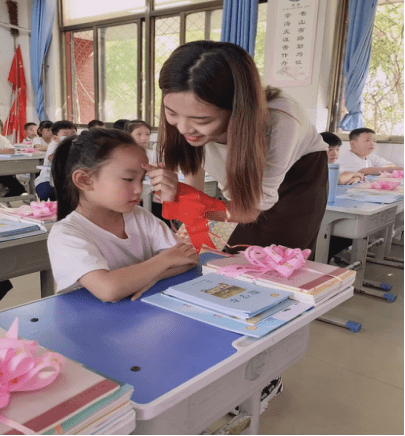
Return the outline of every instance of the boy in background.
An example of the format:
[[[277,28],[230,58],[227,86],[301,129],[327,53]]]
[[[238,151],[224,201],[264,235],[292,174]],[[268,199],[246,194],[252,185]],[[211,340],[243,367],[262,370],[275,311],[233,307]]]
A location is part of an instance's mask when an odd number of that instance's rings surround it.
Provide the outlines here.
[[[75,135],[77,130],[76,126],[72,122],[65,120],[55,122],[52,126],[53,139],[48,146],[44,160],[43,168],[41,170],[40,174],[35,181],[36,193],[41,201],[48,201],[46,200],[56,201],[55,193],[51,181],[51,163],[53,155],[60,141],[61,141],[67,136]]]
[[[47,121],[42,121],[39,126],[37,132],[38,133],[38,137],[34,138],[32,143],[33,147],[39,151],[46,151],[49,145],[53,138],[52,128],[53,122],[46,120]]]
[[[37,126],[35,123],[31,122],[24,124],[24,131],[26,136],[22,142],[22,144],[27,145],[32,145],[33,138],[34,139],[37,135]]]
[[[91,121],[90,121],[87,126],[88,129],[95,127],[101,128],[105,128],[105,123],[100,120],[95,119]]]
[[[328,163],[331,164],[336,162],[339,158],[340,147],[342,143],[341,139],[333,133],[329,132],[323,132],[319,134],[323,137],[324,142],[328,144],[328,149],[327,153],[328,157]],[[343,185],[352,185],[364,180],[365,176],[364,174],[357,172],[345,171],[340,166],[339,171],[338,184]]]
[[[351,131],[349,135],[350,145],[351,150],[344,154],[339,161],[341,168],[345,171],[349,171],[358,172],[367,175],[378,175],[382,172],[391,172],[395,170],[403,170],[403,167],[396,166],[391,162],[381,157],[374,153],[375,147],[374,136],[375,132],[371,129],[367,128],[359,128]]]

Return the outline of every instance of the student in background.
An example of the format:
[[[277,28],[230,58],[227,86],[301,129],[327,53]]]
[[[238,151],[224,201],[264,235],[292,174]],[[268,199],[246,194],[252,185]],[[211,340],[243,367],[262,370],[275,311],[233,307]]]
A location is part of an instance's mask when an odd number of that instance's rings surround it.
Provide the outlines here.
[[[127,119],[118,119],[118,120],[114,122],[113,127],[114,129],[125,130],[125,126],[128,121],[131,121]]]
[[[69,290],[77,286],[84,286],[100,300],[113,302],[131,295],[133,300],[138,298],[159,280],[184,272],[198,264],[198,256],[193,246],[182,242],[167,226],[143,208],[137,206],[140,202],[145,171],[140,165],[148,162],[145,150],[136,144],[129,134],[113,129],[92,129],[83,132],[76,138],[68,138],[57,148],[52,164],[52,171],[58,203],[57,210],[58,222],[53,225],[48,240],[48,247],[52,268],[58,291]]]
[[[105,128],[105,124],[100,120],[94,119],[88,123],[87,128],[89,129],[94,127]]]
[[[27,145],[32,145],[33,138],[34,139],[37,135],[37,126],[35,123],[31,122],[24,124],[24,131],[26,136],[22,142],[22,144]]]
[[[157,156],[155,151],[148,149],[149,142],[151,134],[151,129],[149,125],[145,121],[141,120],[130,120],[125,125],[125,129],[132,137],[138,145],[142,146],[145,150],[148,156],[149,164],[157,164]]]
[[[24,187],[18,180],[15,175],[6,175],[4,176],[0,176],[0,197],[11,197],[18,196],[26,192]],[[15,149],[5,136],[0,135],[0,154],[15,154]]]
[[[39,176],[35,180],[36,193],[41,201],[46,201],[48,200],[55,201],[56,199],[53,187],[51,183],[51,161],[56,148],[61,140],[68,136],[75,135],[77,130],[76,126],[72,122],[65,120],[55,122],[52,126],[53,139],[49,145],[44,159],[44,163]]]
[[[38,137],[35,137],[32,142],[32,146],[39,151],[46,151],[48,147],[48,146],[52,140],[53,136],[52,130],[53,122],[46,120],[47,121],[42,121],[38,127],[37,134],[38,132]]]
[[[336,163],[339,157],[340,147],[342,143],[341,139],[336,135],[330,132],[322,132],[320,134],[325,142],[328,144],[328,152],[327,150],[329,164]],[[365,179],[365,175],[361,173],[345,171],[339,168],[339,173],[338,184],[344,185],[346,184],[350,185],[355,184]]]
[[[391,162],[372,152],[375,150],[374,130],[367,128],[359,128],[351,131],[349,135],[350,145],[351,150],[346,153],[340,158],[339,163],[342,169],[345,171],[359,172],[365,175],[378,175],[382,172],[391,172],[395,170],[403,170],[403,167],[396,166]]]

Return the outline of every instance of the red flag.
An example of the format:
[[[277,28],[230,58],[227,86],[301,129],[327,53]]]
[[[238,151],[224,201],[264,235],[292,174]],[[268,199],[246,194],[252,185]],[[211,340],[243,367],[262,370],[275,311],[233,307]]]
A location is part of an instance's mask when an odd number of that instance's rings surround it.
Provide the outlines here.
[[[16,142],[18,143],[23,141],[25,135],[24,130],[24,124],[26,124],[26,108],[27,104],[26,91],[26,83],[23,63],[20,45],[18,45],[12,64],[9,74],[8,80],[11,84],[12,88],[12,96],[14,99],[7,119],[4,125],[2,133],[3,136],[11,135],[15,130],[16,134]]]

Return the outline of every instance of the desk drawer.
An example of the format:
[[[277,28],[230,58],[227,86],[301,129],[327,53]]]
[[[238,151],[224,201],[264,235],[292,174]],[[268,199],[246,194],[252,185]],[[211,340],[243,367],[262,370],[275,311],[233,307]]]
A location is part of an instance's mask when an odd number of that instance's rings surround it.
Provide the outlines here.
[[[342,219],[332,224],[332,235],[355,239],[363,238],[378,231],[394,222],[395,220],[397,206],[393,206],[393,207],[373,215],[358,215],[351,219]]]

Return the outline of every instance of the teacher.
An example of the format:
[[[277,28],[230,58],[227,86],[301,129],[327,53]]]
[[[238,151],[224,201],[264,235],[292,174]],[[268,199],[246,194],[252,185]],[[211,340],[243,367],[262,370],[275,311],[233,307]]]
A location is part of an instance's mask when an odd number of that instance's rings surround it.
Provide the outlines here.
[[[269,87],[262,89],[258,71],[251,56],[242,48],[232,43],[207,41],[189,42],[177,48],[166,61],[160,73],[159,86],[162,91],[162,99],[159,138],[161,158],[165,161],[158,168],[146,165],[154,189],[159,192],[164,184],[167,192],[161,201],[173,201],[177,191],[177,173],[178,168],[185,174],[185,183],[203,191],[205,171],[217,181],[225,198],[226,212],[210,212],[207,216],[210,220],[239,222],[229,240],[230,245],[242,244],[264,246],[279,244],[292,248],[311,249],[313,254],[320,225],[326,208],[328,183],[327,146],[310,122],[305,112],[296,101],[279,89]]]

